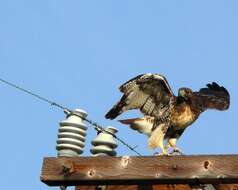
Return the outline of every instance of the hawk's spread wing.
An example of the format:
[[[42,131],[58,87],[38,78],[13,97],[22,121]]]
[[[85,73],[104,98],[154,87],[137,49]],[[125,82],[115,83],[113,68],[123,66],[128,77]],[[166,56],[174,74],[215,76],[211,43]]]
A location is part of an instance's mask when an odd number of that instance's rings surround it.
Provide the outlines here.
[[[212,109],[225,110],[229,108],[230,102],[230,97],[229,92],[222,86],[220,86],[216,83],[214,82],[210,84],[207,84],[207,88],[203,88],[198,92],[194,92],[193,94],[193,98],[196,102],[201,112],[206,110],[207,109]]]
[[[122,93],[124,93],[120,101],[104,116],[108,119],[113,119],[122,113],[128,110],[135,109],[139,109],[144,115],[153,116],[157,120],[163,115],[167,115],[170,110],[171,104],[172,99],[173,100],[174,96],[170,87],[166,79],[162,75],[156,74],[143,74],[145,75],[140,75],[132,79],[125,83],[119,88]]]

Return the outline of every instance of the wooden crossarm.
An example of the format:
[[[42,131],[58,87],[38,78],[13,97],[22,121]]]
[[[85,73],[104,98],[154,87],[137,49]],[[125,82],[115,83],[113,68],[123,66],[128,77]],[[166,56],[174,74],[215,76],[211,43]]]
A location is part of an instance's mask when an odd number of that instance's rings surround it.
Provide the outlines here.
[[[238,155],[196,155],[192,156],[161,156],[139,157],[131,157],[127,156],[121,157],[72,157],[68,158],[64,157],[58,158],[45,158],[44,161],[41,176],[41,181],[51,186],[68,185],[68,186],[89,185],[131,185],[176,184],[213,184],[234,183],[238,183]]]

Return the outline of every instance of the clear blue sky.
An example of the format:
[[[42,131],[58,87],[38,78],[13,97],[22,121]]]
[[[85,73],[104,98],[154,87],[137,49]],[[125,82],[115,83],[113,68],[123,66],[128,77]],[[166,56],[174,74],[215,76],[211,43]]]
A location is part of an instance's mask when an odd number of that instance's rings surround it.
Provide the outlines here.
[[[231,92],[231,105],[230,110],[225,112],[211,111],[204,113],[194,125],[185,132],[178,144],[183,151],[188,154],[215,154],[238,153],[237,135],[238,131],[237,125],[238,119],[237,113],[238,107],[237,83],[238,79],[237,69],[238,59],[238,14],[237,10],[238,4],[237,0],[163,1],[156,0],[148,1],[109,1],[50,0],[32,1],[7,0],[0,2],[0,62],[1,68],[0,77],[7,79],[48,98],[74,109],[78,107],[86,110],[90,118],[105,126],[112,125],[118,128],[120,137],[126,140],[132,145],[139,145],[137,150],[145,155],[150,155],[154,152],[146,150],[146,136],[138,134],[115,121],[108,121],[103,117],[108,110],[121,96],[117,87],[122,83],[138,74],[150,72],[165,74],[173,90],[177,93],[178,88],[184,86],[197,90],[209,82],[215,81],[223,85]],[[58,124],[64,117],[63,112],[0,83],[1,131],[1,189],[50,189],[39,180],[43,156],[56,156],[55,146]],[[90,128],[88,132],[87,141],[84,155],[89,155],[90,142],[95,136],[95,131]],[[135,155],[120,144],[117,155]],[[132,113],[119,117],[123,118],[135,115]]]

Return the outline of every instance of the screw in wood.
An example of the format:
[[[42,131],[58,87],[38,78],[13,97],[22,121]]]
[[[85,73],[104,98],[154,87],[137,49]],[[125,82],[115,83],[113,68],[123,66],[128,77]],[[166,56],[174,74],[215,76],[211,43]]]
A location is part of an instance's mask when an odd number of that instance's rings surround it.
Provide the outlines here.
[[[210,162],[209,161],[205,161],[204,164],[204,168],[207,169],[208,169],[208,168],[210,164]]]
[[[92,169],[88,171],[88,175],[89,177],[93,177],[95,174],[96,173],[94,169],[93,171]]]
[[[128,165],[130,160],[130,156],[123,156],[121,159],[121,164],[124,168],[128,166],[126,165]]]

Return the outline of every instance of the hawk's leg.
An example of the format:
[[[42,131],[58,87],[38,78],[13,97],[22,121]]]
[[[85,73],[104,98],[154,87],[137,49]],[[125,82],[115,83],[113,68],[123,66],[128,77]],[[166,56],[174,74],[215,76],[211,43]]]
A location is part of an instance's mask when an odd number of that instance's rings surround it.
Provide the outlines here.
[[[164,136],[167,129],[168,125],[164,124],[161,124],[155,128],[154,129],[151,134],[151,135],[148,140],[148,147],[151,149],[159,148],[161,149],[161,153],[155,155],[168,155],[167,152],[167,151],[164,147]]]
[[[160,147],[161,151],[162,152],[156,152],[155,151],[154,156],[162,156],[169,155],[166,148],[164,148],[163,140],[162,142],[161,140],[158,146],[159,149]]]
[[[183,155],[183,151],[182,153],[181,149],[178,148],[176,144],[177,140],[176,138],[170,138],[168,141],[167,145],[165,147],[166,153],[170,147],[171,149],[172,147],[172,151],[168,154],[171,155]]]

